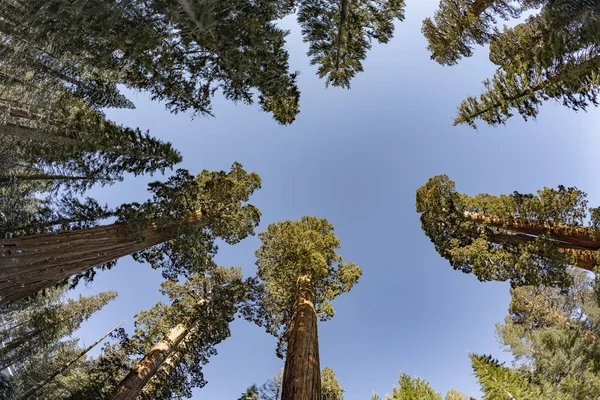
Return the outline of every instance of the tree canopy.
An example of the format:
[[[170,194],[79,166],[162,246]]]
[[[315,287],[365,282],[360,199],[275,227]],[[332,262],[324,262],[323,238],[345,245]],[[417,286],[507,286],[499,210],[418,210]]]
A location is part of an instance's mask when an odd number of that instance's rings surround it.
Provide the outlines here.
[[[592,271],[597,264],[596,257],[599,235],[596,209],[588,207],[585,193],[575,188],[558,187],[557,189],[545,188],[534,194],[523,194],[516,192],[510,195],[495,196],[488,194],[482,194],[472,197],[457,192],[454,183],[445,174],[428,179],[427,183],[418,189],[416,199],[417,210],[421,215],[422,228],[434,244],[438,253],[449,261],[453,268],[466,273],[472,273],[482,281],[496,280],[509,281],[514,285],[543,284],[554,286],[568,286],[571,281],[568,268],[574,266]],[[588,227],[584,224],[591,215]]]

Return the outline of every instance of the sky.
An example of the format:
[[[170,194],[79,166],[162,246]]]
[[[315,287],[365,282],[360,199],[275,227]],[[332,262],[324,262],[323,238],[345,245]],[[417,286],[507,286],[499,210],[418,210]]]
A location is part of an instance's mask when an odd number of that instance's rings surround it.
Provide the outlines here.
[[[456,182],[458,191],[472,195],[485,192],[497,195],[516,191],[530,193],[547,186],[575,186],[587,192],[592,206],[600,205],[600,190],[597,183],[600,112],[576,113],[551,102],[543,106],[535,122],[515,117],[504,126],[492,128],[480,123],[479,130],[451,125],[458,105],[465,96],[480,93],[483,79],[494,72],[485,48],[478,48],[475,55],[452,67],[443,67],[430,60],[420,29],[422,19],[433,14],[438,0],[407,0],[406,21],[397,24],[394,38],[388,45],[375,45],[349,90],[326,88],[306,56],[307,45],[302,42],[299,28],[291,17],[282,21],[280,26],[291,30],[288,40],[291,68],[300,72],[301,112],[291,127],[280,126],[256,105],[236,105],[217,97],[214,102],[214,118],[192,118],[187,114],[170,115],[161,103],[150,102],[144,93],[130,93],[137,110],[108,110],[108,117],[120,123],[149,130],[155,137],[172,142],[185,159],[178,167],[197,173],[204,169],[227,170],[235,160],[262,177],[262,188],[250,199],[263,213],[257,233],[275,221],[296,220],[307,214],[329,219],[341,241],[340,255],[363,268],[363,275],[352,291],[334,300],[337,315],[330,321],[318,324],[321,367],[332,366],[348,400],[368,399],[373,392],[390,393],[401,371],[421,377],[443,394],[452,388],[474,396],[481,395],[468,360],[468,352],[490,354],[506,362],[511,357],[501,349],[494,336],[494,325],[504,319],[510,298],[508,283],[481,283],[473,276],[454,271],[437,253],[421,229],[415,206],[415,190],[434,175],[446,174]],[[207,386],[194,391],[193,399],[236,400],[251,383],[262,384],[278,372],[284,362],[275,356],[276,340],[261,329],[241,319],[231,325],[232,336],[217,346],[218,354],[203,368]],[[76,291],[85,295],[116,289],[120,297],[92,317],[76,334],[87,346],[123,319],[127,330],[131,333],[135,314],[159,301],[160,272],[126,257],[112,271],[100,272],[91,284]],[[146,184],[163,176],[128,178],[114,186],[90,190],[89,195],[111,205],[148,199]],[[240,266],[248,277],[256,272],[254,250],[260,245],[255,235],[234,246],[221,245],[216,261],[223,266]]]

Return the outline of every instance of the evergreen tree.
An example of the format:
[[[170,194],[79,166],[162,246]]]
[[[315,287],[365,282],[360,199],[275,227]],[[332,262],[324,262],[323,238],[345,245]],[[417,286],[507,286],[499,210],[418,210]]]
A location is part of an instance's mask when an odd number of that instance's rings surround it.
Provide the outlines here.
[[[392,390],[392,395],[386,395],[385,400],[442,400],[441,394],[434,390],[427,381],[417,377],[413,377],[405,373],[401,373],[398,383],[398,387],[394,386]],[[445,400],[474,400],[454,389],[451,389],[446,395]],[[373,393],[370,400],[381,400],[381,397],[377,393]]]
[[[489,356],[484,356],[472,354],[470,356],[474,373],[480,385],[484,395],[482,400],[512,400],[516,399],[523,400],[535,400],[545,398],[541,390],[516,370],[505,367]]]
[[[78,274],[78,278],[94,279],[94,266],[112,267],[118,258],[133,254],[135,259],[148,262],[153,268],[162,268],[165,277],[172,278],[194,272],[195,264],[189,261],[190,253],[198,259],[210,260],[216,250],[214,242],[218,237],[230,244],[236,243],[252,233],[260,218],[260,212],[253,205],[245,204],[250,196],[260,185],[260,179],[256,173],[248,173],[236,162],[229,173],[204,171],[196,177],[183,170],[179,171],[165,182],[154,182],[148,186],[154,198],[143,204],[130,204],[121,206],[117,213],[120,220],[114,224],[89,228],[0,240],[0,253],[5,261],[0,267],[0,288],[3,294],[0,304],[4,304],[32,295],[41,289]]]
[[[404,20],[404,0],[387,0],[383,1],[365,0],[302,0],[299,4],[298,21],[302,27],[305,42],[309,42],[309,49],[308,54],[311,58],[311,64],[318,64],[318,76],[325,79],[326,86],[333,85],[349,89],[351,79],[358,73],[363,71],[362,61],[366,58],[367,52],[372,46],[371,41],[376,40],[380,43],[387,43],[392,37],[394,29],[393,20]]]
[[[256,283],[254,279],[243,280],[240,268],[227,269],[213,265],[205,268],[204,273],[193,274],[182,285],[170,280],[162,284],[162,290],[172,301],[170,306],[160,302],[148,311],[141,312],[137,317],[135,334],[131,337],[124,337],[119,347],[109,347],[102,357],[109,363],[116,361],[111,368],[125,374],[110,378],[113,382],[107,381],[106,375],[110,368],[99,372],[80,396],[116,399],[166,399],[190,397],[192,388],[205,386],[206,382],[203,377],[202,366],[207,363],[210,356],[216,354],[215,346],[230,335],[229,324],[239,312],[245,316],[255,300]],[[125,370],[130,360],[141,357],[130,371]]]
[[[497,17],[505,19],[518,17],[523,9],[538,6],[548,0],[440,0],[439,8],[435,13],[433,19],[427,17],[423,22],[422,32],[428,41],[428,48],[432,54],[430,58],[443,65],[454,65],[463,57],[471,57],[474,44],[483,45],[489,43],[494,34],[494,27]]]
[[[238,400],[258,400],[260,399],[259,395],[259,391],[256,385],[254,384],[253,384],[246,390]]]
[[[446,400],[473,400],[473,398],[469,398],[468,396],[463,393],[462,393],[455,389],[451,389],[451,390],[447,392],[445,399]]]
[[[480,281],[499,280],[510,280],[513,285],[535,285],[540,284],[565,287],[573,281],[567,271],[569,267],[577,267],[592,271],[597,264],[597,251],[600,247],[598,224],[598,209],[589,208],[585,199],[586,194],[575,188],[567,188],[560,186],[556,189],[544,188],[535,194],[521,194],[516,192],[510,195],[493,196],[488,194],[482,194],[472,197],[457,192],[453,181],[443,174],[429,179],[425,185],[418,189],[416,198],[417,210],[421,215],[422,227],[440,255],[449,260],[454,269],[475,274]],[[590,226],[585,225],[587,215],[591,215]]]
[[[33,90],[22,85],[0,86],[3,97],[0,101],[1,120],[0,125],[0,141],[6,157],[0,166],[0,185],[17,184],[23,181],[39,181],[48,183],[50,187],[44,190],[51,190],[60,184],[85,190],[94,183],[108,183],[123,179],[124,172],[139,175],[164,170],[181,161],[181,155],[168,143],[164,143],[137,129],[125,128],[107,120],[105,115],[79,99],[54,88]]]
[[[41,353],[47,348],[78,329],[81,323],[117,296],[117,292],[107,292],[85,298],[81,296],[77,299],[71,299],[55,302],[43,308],[33,309],[28,309],[23,312],[17,312],[11,313],[11,318],[15,324],[10,328],[0,333],[0,339],[3,343],[0,353],[0,370],[4,370],[16,362],[21,363]]]
[[[258,271],[258,275],[264,283],[264,293],[261,300],[262,306],[259,314],[268,331],[279,339],[277,355],[282,356],[285,350],[286,356],[282,388],[282,399],[290,398],[307,400],[322,399],[317,328],[317,314],[322,321],[333,317],[334,309],[329,301],[352,288],[361,274],[361,269],[352,263],[342,263],[342,258],[335,250],[340,247],[339,239],[333,234],[333,226],[324,219],[313,217],[304,217],[299,221],[288,221],[270,224],[266,231],[259,234],[262,244],[256,252]]]
[[[569,273],[573,276],[573,285],[565,290],[540,286],[525,286],[511,289],[512,298],[509,309],[509,314],[503,324],[497,325],[497,332],[500,342],[511,352],[515,359],[515,365],[521,373],[542,389],[547,399],[588,399],[600,397],[600,371],[598,363],[600,359],[600,306],[598,302],[598,281],[590,278],[586,272],[573,270]]]
[[[333,369],[329,367],[325,367],[321,372],[321,380],[322,400],[343,400],[344,397],[343,394],[346,391],[340,386]]]
[[[591,105],[597,105],[600,64],[600,29],[597,24],[600,13],[600,3],[594,0],[563,1],[559,0],[547,3],[541,11],[515,27],[496,32],[490,44],[490,60],[499,66],[495,75],[484,82],[485,90],[479,97],[469,97],[462,102],[455,124],[465,123],[475,127],[475,119],[481,119],[491,125],[502,124],[516,112],[526,119],[537,117],[539,105],[549,99],[555,99],[565,106],[575,110],[584,110]]]
[[[60,83],[68,87],[71,92],[97,106],[132,106],[117,90],[116,83],[149,92],[153,99],[163,100],[172,112],[191,110],[195,113],[211,114],[211,97],[220,89],[227,99],[252,103],[252,90],[258,89],[263,109],[275,113],[275,118],[282,123],[291,123],[298,110],[297,102],[299,95],[293,75],[288,72],[288,55],[284,48],[286,33],[275,26],[274,21],[284,15],[281,2],[237,0],[225,2],[208,1],[150,2],[136,0],[128,2],[87,1],[70,4],[60,0],[52,1],[27,0],[19,2],[5,2],[0,10],[6,17],[0,27],[0,34],[6,39],[0,53],[5,61],[3,74],[31,85],[41,82]],[[31,72],[25,75],[14,73],[20,68],[26,68]]]

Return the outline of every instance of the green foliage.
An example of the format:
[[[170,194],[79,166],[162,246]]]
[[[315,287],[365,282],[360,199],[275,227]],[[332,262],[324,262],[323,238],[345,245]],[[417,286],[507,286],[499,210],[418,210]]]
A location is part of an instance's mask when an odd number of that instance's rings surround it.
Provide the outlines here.
[[[333,369],[329,367],[325,367],[321,372],[321,380],[322,400],[343,400],[344,397],[343,394],[346,391],[340,386]]]
[[[246,390],[238,400],[259,400],[259,391],[256,385],[254,384],[253,384]]]
[[[398,383],[398,387],[394,386],[392,390],[392,395],[386,395],[385,400],[442,400],[442,396],[437,392],[425,381],[417,377],[413,377],[401,372]],[[375,393],[371,396],[371,400],[380,400],[380,396]]]
[[[451,389],[445,396],[445,400],[473,400],[473,398],[470,398],[464,394],[455,389]]]
[[[511,289],[512,298],[508,315],[503,324],[497,325],[497,332],[500,342],[514,355],[516,368],[544,391],[546,399],[586,399],[600,397],[600,307],[597,296],[597,282],[581,271],[570,271],[574,284],[567,289],[560,290],[541,286],[527,286]]]
[[[253,90],[258,89],[261,96],[280,103],[279,107],[269,110],[282,113],[275,118],[289,124],[297,111],[297,91],[293,77],[288,71],[288,55],[284,48],[286,33],[275,26],[274,21],[282,16],[283,9],[278,2],[264,1],[231,0],[227,2],[205,1],[168,2],[162,1],[99,2],[87,1],[69,4],[59,0],[50,2],[29,0],[17,4],[3,4],[2,15],[15,15],[2,22],[0,33],[12,40],[0,52],[9,61],[4,68],[14,77],[11,67],[28,67],[31,71],[26,82],[58,82],[67,86],[73,93],[98,106],[132,106],[117,90],[116,83],[149,92],[153,99],[164,101],[173,113],[189,110],[199,114],[211,114],[211,97],[219,90],[230,100],[251,103]],[[283,108],[282,98],[292,99],[296,104]]]
[[[422,32],[428,41],[428,48],[432,54],[430,58],[443,65],[454,65],[463,57],[468,57],[472,55],[473,45],[483,45],[489,43],[493,35],[493,30],[497,16],[505,19],[518,17],[523,9],[542,2],[534,0],[517,0],[518,6],[513,5],[511,0],[440,0],[439,8],[435,13],[433,19],[427,17],[423,22]]]
[[[171,300],[170,306],[159,301],[149,310],[140,312],[136,317],[134,334],[130,337],[122,332],[119,344],[106,346],[91,372],[88,384],[83,390],[76,394],[74,398],[111,398],[113,389],[135,364],[139,360],[174,327],[181,323],[188,323],[189,329],[184,340],[174,350],[172,356],[176,355],[180,358],[170,366],[164,363],[145,388],[141,398],[158,400],[162,399],[189,398],[194,387],[201,387],[206,384],[202,371],[202,366],[207,363],[209,357],[216,354],[215,346],[230,336],[229,325],[238,313],[244,315],[246,307],[252,307],[256,297],[255,291],[256,283],[254,279],[243,280],[241,269],[217,267],[213,264],[200,273],[193,274],[182,284],[167,280],[162,285],[161,292]]]
[[[516,192],[510,195],[493,196],[486,193],[471,197],[456,192],[454,182],[444,175],[431,178],[424,186],[417,190],[417,210],[421,215],[422,228],[434,244],[439,254],[449,260],[454,269],[475,274],[481,281],[496,280],[510,280],[513,285],[534,284],[544,284],[560,286],[570,285],[571,280],[566,268],[578,265],[579,259],[569,252],[570,247],[556,240],[557,231],[552,227],[560,227],[561,241],[567,241],[570,234],[574,234],[585,228],[585,235],[593,238],[597,233],[595,229],[582,227],[587,214],[587,202],[584,193],[574,188],[560,187],[556,189],[545,188],[536,194],[521,194]]]
[[[349,89],[351,80],[358,73],[363,71],[362,61],[366,58],[367,52],[372,47],[371,40],[376,40],[380,43],[386,43],[392,38],[394,29],[393,21],[397,19],[404,20],[404,0],[304,0],[300,2],[298,13],[298,21],[302,27],[305,42],[309,42],[309,49],[308,54],[311,59],[311,64],[318,64],[318,76],[325,79],[326,86],[333,85]]]
[[[327,220],[314,217],[304,217],[299,221],[287,221],[270,224],[265,232],[259,234],[262,245],[255,253],[257,258],[258,276],[265,283],[261,317],[269,332],[279,338],[278,355],[282,355],[296,293],[297,280],[301,276],[309,277],[314,295],[317,312],[321,320],[327,320],[333,317],[334,311],[330,301],[342,293],[350,291],[361,275],[362,270],[352,262],[343,263],[342,258],[335,250],[340,247],[340,242],[333,232],[333,227]]]
[[[80,327],[81,323],[117,296],[116,292],[107,292],[92,296],[75,299],[66,299],[65,286],[49,289],[33,298],[13,303],[2,309],[2,318],[6,323],[0,333],[0,339],[4,345],[0,350],[0,368],[4,369],[10,367],[14,375],[7,381],[16,399],[33,386],[43,381],[57,371],[63,368],[66,363],[74,359],[81,351],[77,346],[78,339],[70,339],[71,334]],[[58,377],[36,394],[40,398],[56,398],[68,388],[74,386],[77,380],[73,377],[87,362],[84,358],[77,362],[69,374]]]
[[[545,101],[553,99],[574,110],[585,110],[591,105],[597,105],[598,90],[600,83],[598,72],[600,68],[600,28],[598,22],[600,6],[597,1],[589,0],[540,2],[545,5],[538,13],[512,28],[505,27],[503,31],[497,30],[491,38],[490,51],[490,60],[499,66],[493,78],[485,80],[483,93],[477,97],[469,97],[461,103],[455,124],[465,123],[476,128],[475,120],[480,119],[491,125],[503,124],[517,112],[525,119],[534,118],[538,115],[540,105]]]
[[[523,400],[536,400],[544,397],[540,388],[532,383],[518,371],[505,367],[489,356],[471,354],[470,356],[473,369],[484,395],[482,400],[512,400],[516,399]]]

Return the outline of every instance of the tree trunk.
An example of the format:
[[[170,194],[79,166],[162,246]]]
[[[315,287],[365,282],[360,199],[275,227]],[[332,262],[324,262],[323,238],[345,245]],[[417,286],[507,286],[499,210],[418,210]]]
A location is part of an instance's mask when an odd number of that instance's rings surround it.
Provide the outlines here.
[[[184,322],[171,329],[167,336],[155,345],[152,348],[130,373],[121,381],[114,393],[113,400],[133,400],[137,398],[153,376],[157,373],[161,366],[173,355],[178,356],[177,348],[184,340],[193,328],[196,322]],[[171,362],[178,362],[180,359],[171,358]]]
[[[85,355],[114,331],[122,325],[126,321],[123,321],[112,329],[91,345],[86,348],[80,352],[76,358],[68,362],[68,363],[52,374],[45,380],[41,383],[32,388],[18,398],[20,400],[25,400],[31,398],[31,396],[37,392],[53,380],[53,379],[62,374],[72,366],[78,360]]]
[[[170,228],[181,222],[200,222],[201,213],[190,213],[185,218],[166,225],[151,224],[140,230],[141,240],[130,234],[130,225],[117,223],[85,229],[19,237],[10,239],[0,239],[0,307],[7,304],[34,294],[44,288],[62,281],[67,278],[97,266],[134,253],[172,239],[176,233]]]
[[[507,220],[496,217],[492,217],[482,214],[465,212],[464,215],[468,220],[488,226],[531,235],[551,237],[556,240],[574,245],[580,247],[581,249],[596,250],[600,249],[600,231],[590,227],[543,223],[543,224],[523,220],[516,218],[512,218]]]
[[[309,276],[302,275],[298,278],[296,296],[288,336],[288,345],[283,378],[282,393],[282,400],[321,400],[321,383],[316,311],[314,303],[314,296]]]

